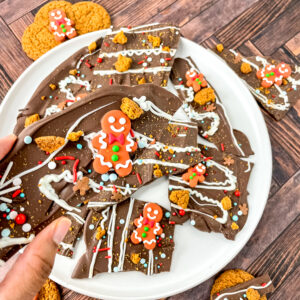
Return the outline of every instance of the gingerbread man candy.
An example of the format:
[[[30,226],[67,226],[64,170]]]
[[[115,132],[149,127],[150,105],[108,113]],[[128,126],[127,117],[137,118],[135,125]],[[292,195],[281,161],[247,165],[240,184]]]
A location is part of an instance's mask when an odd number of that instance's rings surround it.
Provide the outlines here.
[[[292,71],[290,66],[289,65],[284,63],[280,63],[275,68],[275,65],[266,65],[264,68],[257,71],[256,75],[258,79],[261,79],[261,83],[262,87],[267,88],[271,87],[274,84],[278,85],[279,87],[282,83],[282,79],[284,78],[288,78],[291,74]]]
[[[146,203],[143,210],[143,215],[138,218],[134,220],[134,224],[137,228],[135,229],[131,235],[131,239],[132,243],[136,244],[143,243],[146,249],[151,250],[156,247],[156,235],[162,235],[163,231],[159,223],[163,216],[163,212],[161,207],[154,203]]]
[[[53,32],[55,40],[59,42],[63,42],[66,38],[66,37],[70,39],[76,37],[77,35],[75,28],[73,28],[74,22],[66,17],[66,13],[61,9],[55,9],[49,12],[50,26],[50,31]]]
[[[189,168],[187,172],[182,175],[182,179],[185,181],[189,182],[190,187],[196,187],[197,184],[203,182],[205,179],[204,175],[206,171],[206,167],[202,163],[198,163],[196,166]]]
[[[114,168],[116,173],[121,177],[124,177],[130,174],[132,170],[132,162],[129,153],[136,151],[137,147],[137,143],[133,141],[130,134],[131,126],[131,121],[121,110],[113,110],[108,112],[102,117],[101,124],[102,129],[99,134],[92,141],[92,146],[98,150],[98,153],[93,163],[94,170],[98,173],[103,174],[108,172],[112,168]]]
[[[193,87],[194,92],[198,92],[201,88],[201,87],[205,87],[207,86],[207,82],[204,78],[204,75],[200,73],[198,74],[192,67],[190,70],[186,72],[186,81],[187,79],[186,85],[189,87]]]

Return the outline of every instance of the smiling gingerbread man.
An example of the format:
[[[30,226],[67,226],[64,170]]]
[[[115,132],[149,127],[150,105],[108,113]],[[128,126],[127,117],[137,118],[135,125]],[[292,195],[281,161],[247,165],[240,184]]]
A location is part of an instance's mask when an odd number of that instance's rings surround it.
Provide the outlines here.
[[[113,110],[106,113],[101,120],[101,125],[102,129],[99,134],[92,141],[92,146],[98,150],[98,153],[93,163],[94,170],[98,173],[103,174],[107,173],[112,168],[114,168],[116,173],[121,177],[124,177],[130,174],[132,170],[132,162],[129,154],[137,150],[137,143],[133,141],[130,134],[131,126],[131,120],[121,111],[117,110]]]
[[[147,203],[144,207],[143,211],[143,215],[138,218],[134,219],[134,224],[137,228],[131,235],[131,239],[132,243],[137,244],[143,242],[145,248],[152,251],[156,246],[156,235],[162,235],[163,231],[159,223],[163,217],[163,213],[162,208],[158,205],[154,203]]]

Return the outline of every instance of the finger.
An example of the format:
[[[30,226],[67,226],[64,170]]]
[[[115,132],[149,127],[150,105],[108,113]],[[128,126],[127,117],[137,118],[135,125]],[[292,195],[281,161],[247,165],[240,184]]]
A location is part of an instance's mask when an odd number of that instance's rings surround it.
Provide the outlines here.
[[[0,267],[0,282],[4,279],[6,275],[10,270],[11,269],[18,258],[20,254],[20,252],[18,252],[12,256],[4,265]]]
[[[17,136],[13,134],[7,136],[6,137],[0,138],[0,160],[3,159],[13,146],[17,138]]]
[[[1,284],[0,283],[1,295],[5,295],[3,299],[10,300],[27,299],[32,300],[38,292],[48,277],[51,271],[57,251],[58,245],[63,239],[72,223],[69,219],[62,217],[49,225],[40,233],[36,237],[26,248],[23,254],[19,256],[16,262]]]

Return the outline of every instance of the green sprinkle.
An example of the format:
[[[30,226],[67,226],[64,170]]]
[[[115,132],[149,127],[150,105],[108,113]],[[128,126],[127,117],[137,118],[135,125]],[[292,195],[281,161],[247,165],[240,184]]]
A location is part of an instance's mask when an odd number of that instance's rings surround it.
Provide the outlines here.
[[[270,74],[266,74],[266,77],[270,77]]]
[[[65,28],[61,30],[64,32],[64,34],[67,30]]]
[[[115,145],[112,147],[112,151],[114,152],[118,152],[120,150],[119,146]]]
[[[269,73],[271,74],[272,77],[274,74],[274,72]]]
[[[188,177],[191,179],[193,179],[193,176]]]
[[[147,235],[144,231],[144,233],[142,233],[142,237],[145,238],[147,237]]]
[[[61,24],[60,27],[63,28],[66,26],[63,24]]]
[[[149,227],[147,226],[145,226],[144,229],[145,232],[149,231]]]
[[[194,176],[196,176],[196,173],[191,174]]]
[[[111,156],[111,160],[115,162],[119,160],[119,159],[118,155],[115,154]]]

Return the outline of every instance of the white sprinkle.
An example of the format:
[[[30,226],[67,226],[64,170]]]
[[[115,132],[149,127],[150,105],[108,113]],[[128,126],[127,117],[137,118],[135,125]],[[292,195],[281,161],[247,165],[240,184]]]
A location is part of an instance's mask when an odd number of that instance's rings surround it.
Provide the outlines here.
[[[147,65],[147,63],[145,61],[142,65],[144,66],[142,67],[146,67]]]
[[[150,58],[149,56],[147,59],[148,62],[151,62],[152,60],[151,56]]]
[[[54,170],[56,167],[57,166],[55,162],[54,161],[50,161],[48,164],[48,168],[52,170]]]
[[[18,186],[22,184],[22,180],[19,178],[15,178],[13,181],[13,185],[16,186]]]
[[[125,222],[125,220],[124,219],[120,219],[119,223],[120,221],[120,224],[124,224]]]
[[[14,220],[18,214],[16,211],[11,211],[9,215],[10,219]]]
[[[196,223],[195,220],[191,220],[190,223],[193,227]]]
[[[90,224],[89,227],[90,230],[92,230],[96,227],[92,224]]]
[[[22,230],[25,232],[29,232],[31,229],[31,225],[29,223],[25,223],[22,227]]]
[[[165,61],[162,57],[160,60],[160,63],[164,63]]]

